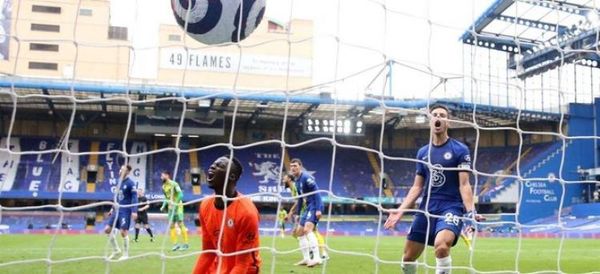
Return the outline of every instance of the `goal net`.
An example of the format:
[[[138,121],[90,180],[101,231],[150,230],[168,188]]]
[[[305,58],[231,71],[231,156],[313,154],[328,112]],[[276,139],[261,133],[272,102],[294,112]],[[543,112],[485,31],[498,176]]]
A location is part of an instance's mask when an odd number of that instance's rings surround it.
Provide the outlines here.
[[[323,237],[328,258],[310,272],[400,273],[405,240],[415,214],[444,219],[415,205],[390,231],[383,228],[388,215],[404,201],[415,179],[415,165],[420,164],[444,177],[459,167],[440,168],[426,158],[417,159],[418,148],[431,143],[429,107],[438,103],[450,108],[450,137],[467,145],[472,161],[468,172],[476,210],[485,216],[451,248],[453,273],[598,273],[597,245],[581,239],[600,238],[600,209],[597,205],[597,128],[595,103],[600,92],[598,1],[395,1],[373,0],[349,1],[267,1],[263,20],[244,41],[209,46],[195,41],[175,22],[170,1],[3,0],[0,22],[0,124],[0,273],[48,273],[148,271],[154,273],[190,273],[199,255],[208,252],[231,257],[251,250],[229,253],[202,249],[198,211],[200,203],[214,193],[206,184],[209,164],[222,155],[239,159],[244,170],[236,188],[256,204],[260,214],[260,253],[263,273],[302,272],[304,267],[292,265],[302,258],[298,241],[292,237],[293,221],[279,222],[277,214],[297,201],[279,181],[294,157],[303,160],[305,171],[315,177],[325,207],[317,227]],[[123,261],[111,260],[111,239],[102,233],[123,186],[118,171],[124,163],[133,167],[129,176],[150,203],[148,219],[157,241],[150,242],[143,224],[136,233],[131,220],[129,258]],[[186,232],[178,224],[173,231],[166,213],[158,211],[165,200],[160,176],[167,170],[183,189],[184,222],[189,233],[189,250],[173,251],[172,237],[178,245]],[[428,246],[415,262],[419,273],[436,273],[436,247]],[[456,222],[474,221],[459,215]],[[426,182],[425,193],[436,187]],[[122,248],[123,237],[114,234]],[[419,198],[417,204],[430,203]]]

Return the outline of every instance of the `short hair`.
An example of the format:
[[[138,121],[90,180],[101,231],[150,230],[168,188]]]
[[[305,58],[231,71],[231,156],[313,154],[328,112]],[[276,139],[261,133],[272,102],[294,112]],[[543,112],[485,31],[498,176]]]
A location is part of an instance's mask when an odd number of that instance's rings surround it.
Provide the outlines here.
[[[219,158],[225,158],[229,160],[231,164],[232,168],[231,170],[235,170],[234,169],[237,171],[238,179],[240,178],[242,173],[243,173],[243,166],[240,161],[236,158],[229,155],[224,155]]]
[[[288,188],[288,185],[287,184],[283,182],[283,178],[288,177],[291,182],[294,182],[295,180],[294,176],[292,174],[285,172],[284,173],[282,177],[281,184],[286,188]]]
[[[128,172],[130,172],[132,169],[132,167],[128,164],[125,165],[125,166]]]
[[[291,174],[286,172],[283,174],[283,177],[288,177],[291,181],[295,181],[295,177]]]
[[[298,158],[294,158],[289,162],[292,163],[296,163],[300,165],[300,166],[304,166],[303,165],[302,161]]]
[[[168,178],[172,178],[171,172],[167,170],[163,170],[162,172],[161,170],[161,174],[165,174],[166,175],[170,177]]]
[[[240,178],[243,172],[243,167],[241,163],[237,158],[233,157],[231,157],[231,160],[232,164],[238,172],[237,175],[238,175],[238,179]]]
[[[445,110],[450,116],[451,112],[448,107],[442,104],[437,103],[430,106],[429,110],[430,114],[433,110],[437,109],[441,109]]]

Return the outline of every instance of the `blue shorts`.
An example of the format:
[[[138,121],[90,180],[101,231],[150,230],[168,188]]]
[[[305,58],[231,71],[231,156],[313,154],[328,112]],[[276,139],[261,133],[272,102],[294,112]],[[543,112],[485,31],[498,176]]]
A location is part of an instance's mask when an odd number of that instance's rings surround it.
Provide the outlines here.
[[[439,218],[433,217],[429,217],[429,231],[427,231],[428,223],[426,216],[422,213],[416,213],[414,220],[408,234],[407,239],[424,244],[427,238],[427,245],[433,246],[437,233],[443,230],[450,230],[456,235],[452,247],[456,244],[459,238],[463,224],[462,220],[460,218],[465,213],[463,204],[460,202],[455,202],[439,200],[430,200],[429,205],[429,214],[443,216]],[[419,209],[424,209],[424,206]]]
[[[316,215],[316,210],[312,209],[314,210],[305,210],[300,217],[299,222],[300,226],[304,227],[304,226],[306,222],[310,222],[314,224],[316,226],[319,220]]]
[[[114,228],[124,230],[129,230],[131,221],[131,210],[118,210],[116,214],[114,213],[111,215],[107,223],[108,226],[113,226],[114,224]],[[115,219],[117,219],[116,223]]]

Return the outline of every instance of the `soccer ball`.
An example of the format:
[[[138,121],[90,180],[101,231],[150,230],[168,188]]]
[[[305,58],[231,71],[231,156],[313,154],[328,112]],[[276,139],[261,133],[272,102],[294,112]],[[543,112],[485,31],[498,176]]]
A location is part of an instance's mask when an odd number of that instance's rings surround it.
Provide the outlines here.
[[[265,11],[265,0],[171,0],[171,4],[174,15],[177,22],[186,31],[189,36],[202,43],[211,45],[232,42],[238,42],[249,36],[260,23]],[[240,24],[240,13],[242,13],[242,19]],[[187,17],[189,9],[189,18]],[[188,19],[186,27],[186,18]]]

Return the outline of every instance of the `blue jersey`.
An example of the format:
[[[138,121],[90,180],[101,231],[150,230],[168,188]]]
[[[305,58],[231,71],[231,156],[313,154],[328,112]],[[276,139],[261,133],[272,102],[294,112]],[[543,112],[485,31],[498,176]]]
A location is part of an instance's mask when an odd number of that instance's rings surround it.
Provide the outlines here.
[[[320,190],[319,189],[313,176],[310,175],[306,172],[302,172],[298,178],[296,178],[295,185],[299,195],[316,191]],[[306,211],[321,211],[323,206],[322,203],[322,199],[319,193],[314,193],[303,198],[306,204]],[[302,208],[302,204],[298,204],[300,205],[296,209],[299,215]]]
[[[433,165],[431,172],[427,165],[422,163],[417,163],[416,168],[416,174],[424,177],[424,193],[421,205],[423,208],[429,196],[431,199],[451,201],[463,203],[459,188],[459,171],[455,170],[446,170],[436,169],[436,167],[455,168],[459,168],[469,170],[471,166],[470,154],[466,145],[450,137],[444,144],[439,146],[431,145],[427,145],[418,150],[417,159],[425,162],[429,162]],[[430,182],[431,184],[431,193],[428,193]],[[428,160],[429,154],[431,157],[431,161]]]
[[[128,177],[121,182],[120,188],[117,193],[117,201],[119,205],[128,205],[137,204],[138,202],[136,184]],[[130,207],[120,207],[119,210],[122,211],[124,210],[137,212],[137,205]]]

